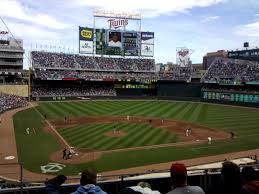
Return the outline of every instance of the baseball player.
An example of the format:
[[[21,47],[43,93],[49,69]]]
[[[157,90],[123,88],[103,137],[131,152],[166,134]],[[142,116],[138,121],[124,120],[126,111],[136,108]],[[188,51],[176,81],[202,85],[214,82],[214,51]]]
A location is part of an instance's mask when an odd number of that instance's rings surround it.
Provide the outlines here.
[[[26,130],[27,135],[30,135],[30,129],[28,127]]]
[[[208,144],[211,144],[212,138],[210,137],[208,137]]]
[[[127,116],[127,121],[131,120],[130,119],[130,116],[128,114]]]
[[[187,138],[189,135],[189,129],[186,129],[185,133]]]

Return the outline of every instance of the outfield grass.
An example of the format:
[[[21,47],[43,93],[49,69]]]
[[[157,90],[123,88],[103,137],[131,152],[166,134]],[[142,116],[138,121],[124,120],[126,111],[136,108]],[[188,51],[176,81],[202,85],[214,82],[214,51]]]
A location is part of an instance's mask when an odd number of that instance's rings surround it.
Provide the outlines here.
[[[97,124],[83,125],[79,125],[69,128],[58,129],[59,133],[64,137],[69,144],[75,147],[80,148],[87,148],[101,150],[119,149],[122,148],[134,147],[150,145],[155,145],[176,142],[176,135],[171,132],[158,128],[155,128],[148,124],[140,124],[118,123],[111,123],[107,124]],[[104,133],[109,132],[115,130],[113,129],[128,133],[123,137],[118,138],[105,136]]]
[[[63,118],[64,116],[73,117],[95,115],[95,116],[108,115],[133,115],[174,119],[187,121],[226,131],[232,131],[236,133],[238,138],[231,141],[223,141],[215,142],[211,145],[204,144],[204,145],[189,146],[178,148],[172,147],[147,150],[130,151],[119,153],[114,153],[106,154],[99,160],[87,164],[73,165],[69,165],[64,169],[63,173],[68,174],[75,173],[89,166],[95,167],[99,171],[105,171],[156,163],[212,155],[244,150],[259,148],[259,110],[209,104],[187,102],[165,101],[92,101],[84,102],[55,102],[41,103],[37,108],[41,114],[47,114],[48,118]],[[15,115],[14,122],[19,156],[19,160],[24,162],[26,168],[40,173],[39,165],[46,164],[48,160],[47,156],[52,152],[58,149],[56,141],[49,135],[42,132],[42,121],[40,116],[34,109],[30,109]],[[37,129],[39,133],[34,137],[27,137],[24,132],[28,125]],[[61,134],[63,130],[65,136],[67,129],[61,129]],[[103,149],[107,149],[110,145],[106,147],[99,148]],[[84,146],[90,146],[87,142]],[[81,126],[83,131],[86,128]]]

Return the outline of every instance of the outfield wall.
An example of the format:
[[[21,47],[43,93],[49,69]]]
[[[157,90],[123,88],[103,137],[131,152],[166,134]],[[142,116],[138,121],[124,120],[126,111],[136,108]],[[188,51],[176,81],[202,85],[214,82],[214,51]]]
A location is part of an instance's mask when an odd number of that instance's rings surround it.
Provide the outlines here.
[[[0,92],[1,92],[14,95],[25,97],[28,97],[28,85],[0,85]]]
[[[200,98],[201,90],[201,84],[199,83],[195,83],[177,82],[164,82],[160,81],[162,82],[158,82],[157,87],[157,96],[162,97],[170,97],[187,98]]]

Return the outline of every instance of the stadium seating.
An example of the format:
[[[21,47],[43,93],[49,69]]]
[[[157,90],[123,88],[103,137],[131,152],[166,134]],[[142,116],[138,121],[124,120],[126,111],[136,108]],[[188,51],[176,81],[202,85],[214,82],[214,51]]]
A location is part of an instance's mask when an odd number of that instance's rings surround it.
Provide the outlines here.
[[[160,79],[163,80],[172,80],[187,81],[191,79],[192,73],[192,69],[191,67],[187,67],[173,66],[173,67],[168,70],[168,71],[161,73],[160,74]]]
[[[41,68],[46,69],[50,68],[61,69],[78,69],[76,70],[85,69],[91,69],[112,70],[117,71],[115,70],[128,71],[155,71],[155,61],[152,59],[127,58],[119,58],[97,57],[93,57],[76,55],[60,53],[55,53],[36,51],[32,51],[31,56],[33,63],[34,68]]]
[[[32,96],[34,97],[53,96],[116,96],[116,91],[114,88],[106,86],[107,87],[103,87],[97,86],[99,87],[90,86],[92,87],[76,88],[59,88],[41,87],[33,87],[32,90]]]
[[[201,79],[201,82],[215,82],[217,83],[223,80],[230,80],[234,83],[235,82],[246,82],[259,81],[259,63],[252,62],[250,61],[236,60],[224,58],[216,58],[208,70],[207,74]]]
[[[35,73],[35,78],[38,78],[44,80],[55,80],[70,79],[74,79],[95,80],[119,80],[117,79],[124,80],[157,80],[158,78],[156,74],[151,72],[147,73],[127,72],[113,72],[85,71],[71,71],[61,70],[57,71],[49,70],[36,70]]]
[[[19,107],[22,107],[27,106],[27,102],[25,98],[14,95],[7,94],[3,93],[0,92],[0,113],[1,113],[7,110]]]

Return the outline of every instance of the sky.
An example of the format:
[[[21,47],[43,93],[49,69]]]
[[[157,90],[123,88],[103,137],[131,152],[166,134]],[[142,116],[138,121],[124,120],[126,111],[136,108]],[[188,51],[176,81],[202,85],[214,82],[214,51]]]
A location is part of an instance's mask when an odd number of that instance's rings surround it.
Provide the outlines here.
[[[82,26],[93,27],[93,11],[96,9],[102,9],[116,11],[140,12],[142,16],[141,27],[141,31],[153,31],[155,34],[155,42],[154,55],[157,63],[176,62],[176,48],[182,47],[186,47],[192,50],[191,60],[195,63],[202,63],[202,58],[206,53],[223,49],[229,50],[241,48],[244,42],[248,41],[252,47],[259,46],[259,0],[159,0],[161,1],[153,0],[0,0],[0,14],[14,36],[24,40],[24,46],[27,51],[42,45],[54,46],[77,52],[78,46],[78,26]],[[96,22],[97,27],[109,28],[106,20],[97,19]],[[4,25],[0,22],[0,31],[6,30]],[[130,26],[137,26],[137,24],[133,24]]]

